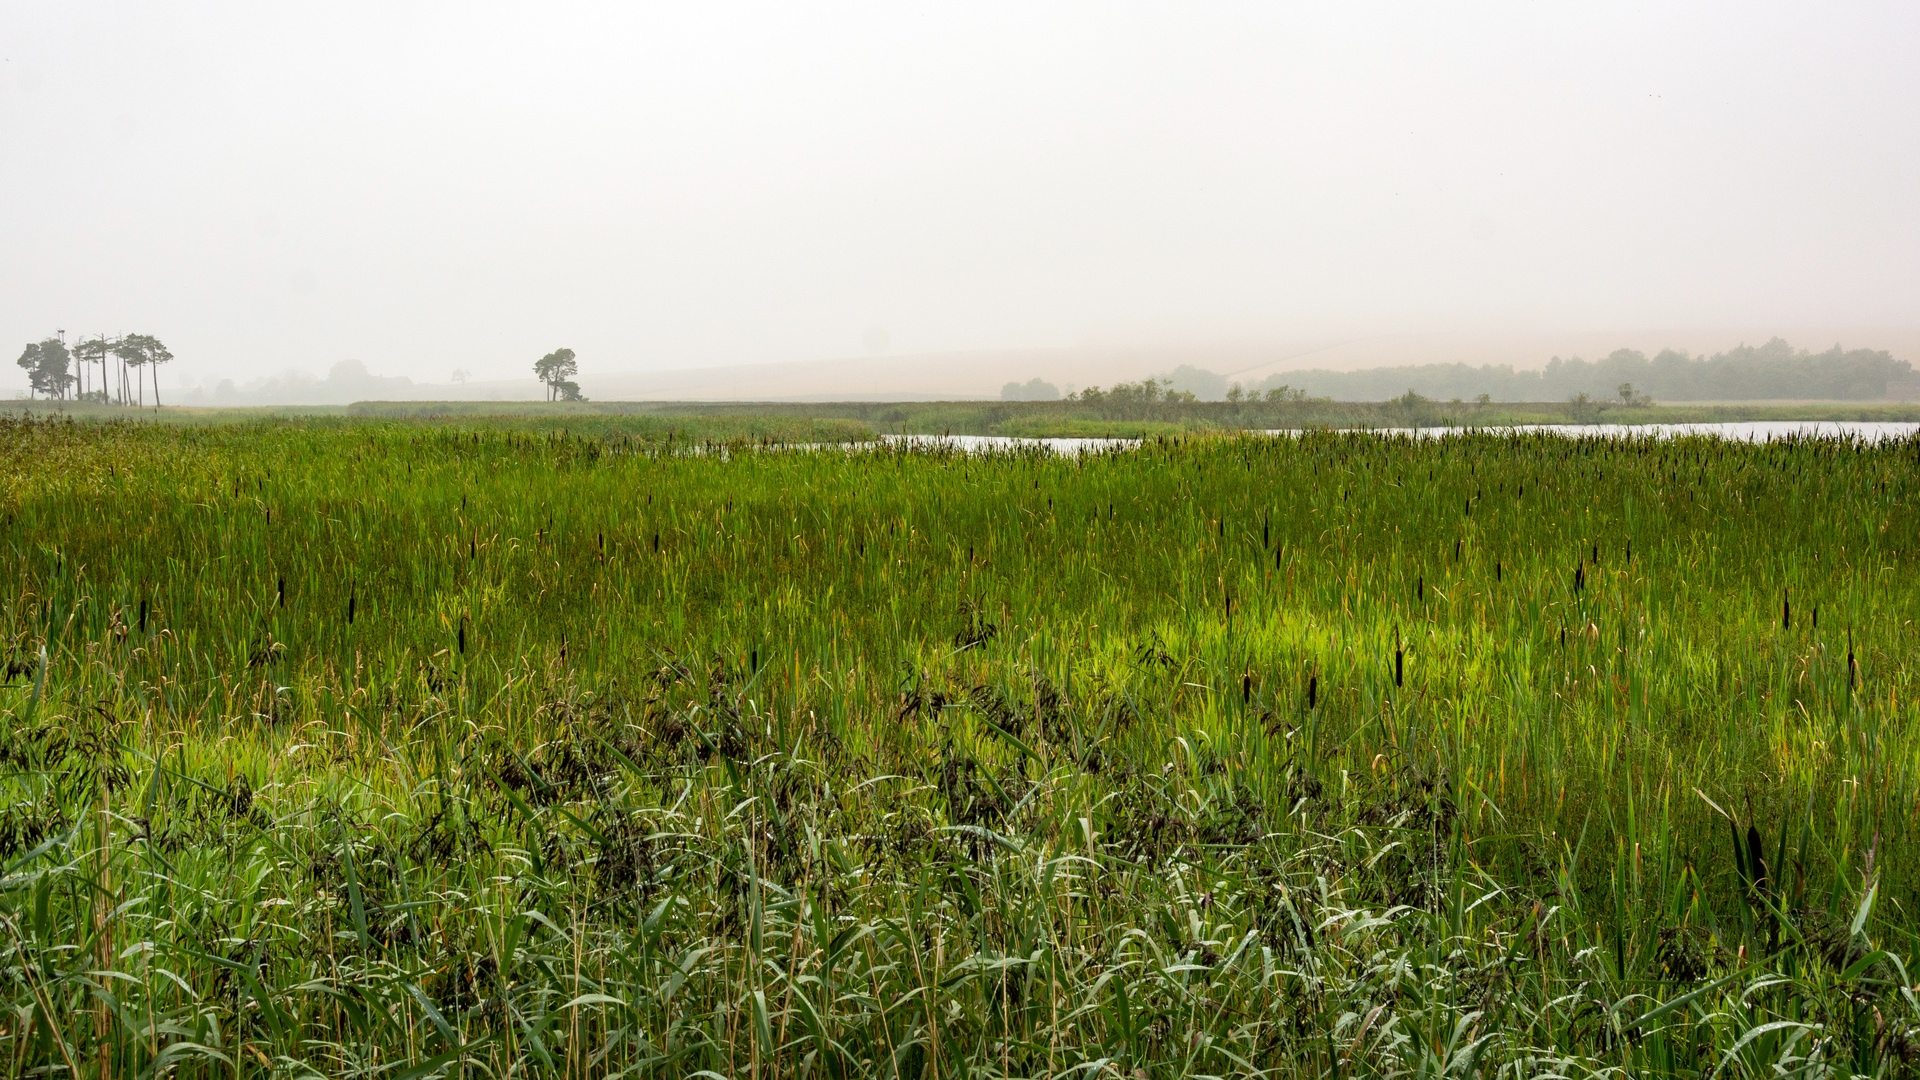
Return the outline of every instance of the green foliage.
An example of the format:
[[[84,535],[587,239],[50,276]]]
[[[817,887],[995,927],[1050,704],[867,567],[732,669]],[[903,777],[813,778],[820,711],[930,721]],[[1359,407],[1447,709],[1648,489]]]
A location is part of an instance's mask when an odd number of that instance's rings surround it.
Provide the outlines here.
[[[574,351],[567,348],[561,348],[547,354],[535,362],[533,369],[536,377],[548,387],[548,400],[583,401],[577,382],[572,381],[578,369]]]
[[[157,405],[159,402],[158,367],[173,360],[173,355],[155,336],[144,334],[130,334],[117,339],[111,346],[111,352],[128,367],[133,369],[139,403],[144,403],[144,380],[150,369]]]
[[[60,338],[48,338],[36,343],[27,344],[15,363],[27,372],[31,392],[54,398],[64,398],[74,379],[73,374],[67,370],[70,359],[69,349]]]
[[[243,425],[0,423],[0,649],[0,1056],[11,1074],[684,1076],[1901,1075],[1920,1048],[1910,971],[1916,890],[1915,444],[1457,438],[1176,436],[1092,457],[647,440],[622,426],[656,421],[553,406],[538,420],[284,421]]]

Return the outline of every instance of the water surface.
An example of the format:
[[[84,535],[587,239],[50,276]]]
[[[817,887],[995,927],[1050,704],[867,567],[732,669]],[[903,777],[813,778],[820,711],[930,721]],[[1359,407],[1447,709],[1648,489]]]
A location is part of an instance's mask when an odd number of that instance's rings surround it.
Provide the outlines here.
[[[1441,427],[1365,429],[1380,435],[1408,435],[1419,438],[1441,438],[1469,433],[1516,434],[1544,433],[1571,438],[1596,437],[1669,438],[1703,436],[1739,441],[1764,442],[1793,437],[1835,438],[1848,437],[1874,442],[1912,438],[1920,431],[1920,422],[1860,421],[1804,421],[1784,420],[1686,424],[1538,424],[1495,427]],[[1034,438],[970,435],[884,435],[882,442],[921,446],[944,446],[972,453],[1040,446],[1064,455],[1139,445],[1138,438]],[[1282,429],[1263,432],[1269,435],[1295,435],[1299,431]]]

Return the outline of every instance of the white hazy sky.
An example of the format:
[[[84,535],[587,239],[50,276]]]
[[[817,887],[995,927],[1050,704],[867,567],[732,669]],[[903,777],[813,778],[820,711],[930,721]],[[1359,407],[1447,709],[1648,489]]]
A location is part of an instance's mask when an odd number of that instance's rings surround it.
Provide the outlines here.
[[[457,365],[484,377],[520,376],[548,348],[573,346],[588,373],[858,355],[886,340],[891,352],[1358,332],[1920,324],[1920,4],[1250,3],[680,4],[104,3],[10,0],[0,7],[0,346],[51,333],[150,331],[173,347],[180,377],[238,379],[358,357],[376,372],[440,381]]]

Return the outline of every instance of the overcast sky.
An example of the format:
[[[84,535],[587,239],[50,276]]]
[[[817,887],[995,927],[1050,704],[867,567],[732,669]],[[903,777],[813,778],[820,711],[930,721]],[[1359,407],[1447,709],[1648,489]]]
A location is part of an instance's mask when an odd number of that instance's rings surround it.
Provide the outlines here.
[[[1436,4],[1120,3],[517,5],[8,2],[0,9],[0,343],[9,349],[55,330],[157,333],[178,355],[177,378],[249,377],[357,358],[384,375],[518,377],[541,352],[571,345],[589,372],[1100,341],[1248,339],[1324,332],[1920,324],[1920,4]]]

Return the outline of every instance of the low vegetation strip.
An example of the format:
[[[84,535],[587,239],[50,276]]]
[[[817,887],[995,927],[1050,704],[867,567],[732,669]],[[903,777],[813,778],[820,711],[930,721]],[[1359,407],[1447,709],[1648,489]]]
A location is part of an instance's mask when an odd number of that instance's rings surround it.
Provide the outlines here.
[[[0,1055],[11,1075],[559,1076],[1904,1075],[1920,1060],[1915,954],[1916,443],[1797,439],[1768,443],[1476,435],[1440,440],[1317,431],[1294,437],[1156,434],[1138,448],[1079,456],[880,444],[862,453],[772,452],[770,436],[699,447],[574,422],[311,420],[228,425],[0,421],[0,633]]]

